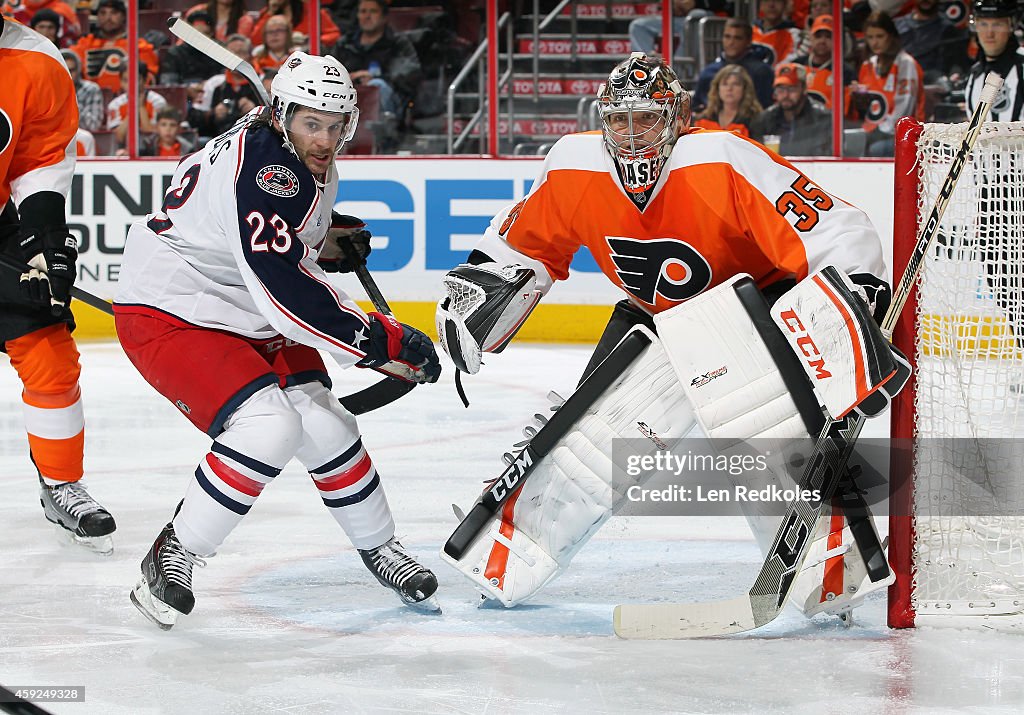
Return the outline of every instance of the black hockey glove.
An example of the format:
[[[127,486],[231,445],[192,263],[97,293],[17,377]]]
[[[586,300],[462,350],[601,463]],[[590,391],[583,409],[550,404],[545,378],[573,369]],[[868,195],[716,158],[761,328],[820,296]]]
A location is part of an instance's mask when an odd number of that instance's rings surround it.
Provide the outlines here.
[[[30,266],[31,270],[21,275],[20,284],[23,293],[30,301],[43,303],[50,302],[54,307],[67,305],[70,300],[70,291],[76,277],[77,242],[74,236],[68,233],[66,227],[49,227],[21,237],[19,243],[25,262]]]
[[[438,380],[441,368],[433,343],[423,332],[398,322],[395,318],[377,313],[370,313],[370,326],[369,343],[365,346],[366,356],[355,364],[359,367],[372,368],[407,382],[432,383]]]
[[[327,236],[328,245],[319,258],[318,263],[325,272],[352,272],[356,266],[364,263],[371,250],[370,242],[372,235],[365,227],[365,223],[356,217],[332,212],[332,223]]]

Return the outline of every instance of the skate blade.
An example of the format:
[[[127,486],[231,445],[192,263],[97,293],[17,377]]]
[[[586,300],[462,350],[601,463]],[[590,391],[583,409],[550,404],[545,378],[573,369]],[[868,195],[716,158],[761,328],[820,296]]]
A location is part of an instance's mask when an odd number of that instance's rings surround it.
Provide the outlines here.
[[[81,536],[69,530],[58,523],[51,522],[58,536],[58,540],[63,544],[77,546],[97,554],[105,556],[110,555],[113,551],[113,541],[110,535],[99,536],[95,537]]]
[[[409,602],[402,599],[405,604],[410,608],[418,612],[426,614],[437,615],[442,613],[441,607],[435,596],[432,595],[418,602]]]
[[[141,613],[163,630],[169,630],[175,625],[179,612],[152,596],[146,580],[143,575],[130,593],[130,600]]]

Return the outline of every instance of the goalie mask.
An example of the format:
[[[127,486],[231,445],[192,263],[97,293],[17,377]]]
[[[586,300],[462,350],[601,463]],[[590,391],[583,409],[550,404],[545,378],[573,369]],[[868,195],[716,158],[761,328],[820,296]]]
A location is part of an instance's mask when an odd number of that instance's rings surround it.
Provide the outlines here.
[[[272,81],[271,89],[273,118],[278,121],[284,134],[285,148],[298,156],[291,138],[293,133],[302,131],[302,127],[294,127],[292,121],[297,108],[304,107],[327,114],[329,118],[340,118],[339,131],[334,152],[340,152],[344,144],[354,136],[358,121],[359,111],[356,105],[356,91],[348,72],[338,60],[331,56],[319,57],[296,51],[288,57]]]
[[[469,374],[478,373],[481,363],[482,352],[500,353],[516,334],[541,298],[541,293],[536,287],[536,275],[533,270],[516,264],[502,266],[494,262],[477,265],[461,264],[447,274],[443,282],[448,296],[439,302],[436,312],[436,325],[440,343],[458,369]]]
[[[597,92],[605,147],[617,165],[624,189],[632,194],[648,191],[655,184],[680,132],[678,121],[689,122],[689,95],[683,88],[673,70],[660,59],[637,52],[616,66]]]

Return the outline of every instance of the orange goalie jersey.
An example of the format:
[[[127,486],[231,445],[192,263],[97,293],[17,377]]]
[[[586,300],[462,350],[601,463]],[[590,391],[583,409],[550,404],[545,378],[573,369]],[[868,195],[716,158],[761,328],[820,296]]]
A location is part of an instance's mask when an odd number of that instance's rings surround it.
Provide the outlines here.
[[[541,175],[525,199],[495,216],[477,248],[498,262],[519,262],[536,270],[539,289],[546,291],[553,281],[567,278],[570,261],[581,246],[588,246],[604,274],[639,306],[652,314],[666,310],[740,273],[750,273],[761,288],[783,278],[800,279],[830,263],[850,274],[866,273],[885,279],[880,240],[865,213],[821,189],[785,160],[756,143],[728,132],[694,130],[679,137],[648,202],[641,211],[625,193],[599,132],[570,135],[559,140],[548,154]]]
[[[11,20],[5,20],[0,38],[0,65],[3,69],[3,87],[0,91],[0,211],[13,195],[17,204],[25,197],[40,191],[56,191],[67,196],[73,176],[76,153],[75,138],[78,126],[78,108],[72,79],[56,47],[37,33]]]

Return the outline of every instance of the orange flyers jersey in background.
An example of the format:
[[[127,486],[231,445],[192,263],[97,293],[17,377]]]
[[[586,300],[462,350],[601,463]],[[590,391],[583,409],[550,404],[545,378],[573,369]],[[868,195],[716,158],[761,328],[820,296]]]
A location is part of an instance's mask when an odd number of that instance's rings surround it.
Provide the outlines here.
[[[92,81],[116,94],[121,92],[120,77],[121,65],[127,63],[128,42],[124,36],[111,42],[89,34],[70,48],[81,60],[83,77]],[[139,61],[146,65],[151,76],[156,76],[159,71],[159,60],[153,45],[140,37],[137,42]]]
[[[696,129],[679,138],[643,211],[625,194],[599,132],[570,135],[559,140],[548,155],[541,174],[526,198],[496,215],[476,248],[500,263],[518,262],[538,272],[538,287],[545,292],[554,280],[567,279],[570,261],[582,245],[590,250],[604,274],[639,306],[654,314],[672,307],[739,273],[750,273],[761,287],[788,276],[799,279],[831,263],[850,274],[867,273],[885,279],[880,240],[864,212],[825,192],[784,159],[733,133]]]
[[[896,121],[903,116],[910,116],[920,121],[924,121],[924,92],[923,71],[915,59],[903,50],[897,54],[888,71],[883,75],[878,74],[878,56],[873,56],[861,64],[858,81],[868,95],[862,103],[864,115],[863,129],[869,132],[877,128],[889,134],[894,134]]]
[[[75,91],[71,77],[56,47],[40,34],[8,18],[3,24],[3,31],[0,37],[0,65],[3,69],[3,87],[0,91],[0,210],[13,197],[18,206],[25,197],[40,191],[55,191],[67,196],[73,176],[76,154],[75,138],[78,127],[78,110]]]

